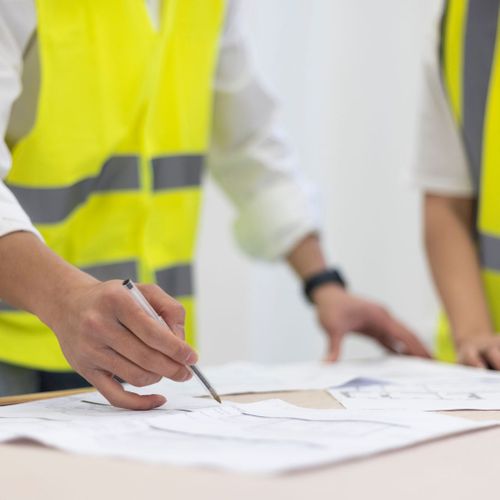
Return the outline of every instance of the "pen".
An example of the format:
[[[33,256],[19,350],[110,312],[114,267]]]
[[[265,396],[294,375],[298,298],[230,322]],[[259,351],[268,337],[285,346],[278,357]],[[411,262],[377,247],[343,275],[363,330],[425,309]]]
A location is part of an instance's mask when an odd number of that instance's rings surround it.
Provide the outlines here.
[[[141,308],[151,317],[161,323],[166,324],[162,317],[158,314],[140,291],[133,282],[132,280],[128,279],[123,282],[123,286],[129,291],[131,295]],[[192,371],[202,384],[209,392],[212,397],[218,402],[221,403],[220,397],[196,365],[192,365],[187,367]]]

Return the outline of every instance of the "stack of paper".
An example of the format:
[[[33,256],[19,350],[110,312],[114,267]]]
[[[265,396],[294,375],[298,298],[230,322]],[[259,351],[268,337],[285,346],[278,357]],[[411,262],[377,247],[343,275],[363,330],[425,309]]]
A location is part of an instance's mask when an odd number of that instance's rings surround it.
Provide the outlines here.
[[[272,366],[247,363],[233,363],[217,367],[206,367],[204,372],[220,395],[282,391],[326,389],[347,408],[358,409],[393,409],[446,410],[474,409],[481,410],[500,410],[500,373],[419,359],[394,356],[371,360],[339,362],[334,364],[318,363],[303,363]],[[193,379],[182,385],[165,379],[157,384],[134,391],[146,394],[157,393],[166,395],[187,394],[194,396],[206,395],[206,389]]]
[[[216,403],[210,398],[192,397],[205,394],[205,389],[194,380],[184,384],[167,381],[142,389],[131,388],[137,392],[166,394],[168,401],[163,407],[148,412],[126,411],[111,407],[100,394],[87,394],[0,408],[0,442],[28,438],[70,452],[181,465],[198,465],[254,473],[274,473],[345,461],[424,442],[429,440],[497,425],[496,422],[475,422],[453,417],[422,412],[418,410],[469,409],[500,409],[500,374],[415,359],[395,357],[369,361],[346,362],[333,364],[307,363],[271,367],[246,363],[235,363],[205,370],[206,375],[220,394],[317,389],[326,389],[346,406],[348,410],[314,410],[295,407],[277,399],[253,404]]]
[[[0,408],[0,442],[27,438],[65,451],[87,455],[115,457],[167,464],[216,467],[234,471],[256,473],[274,473],[307,468],[359,458],[424,442],[429,440],[493,426],[492,422],[473,422],[463,419],[433,414],[398,411],[314,410],[296,407],[279,400],[270,400],[253,404],[238,404],[226,403],[214,406],[209,400],[194,403],[194,407],[206,404],[209,408],[188,410],[189,400],[180,405],[148,412],[136,412],[119,410],[106,405],[83,403],[80,395],[71,397]]]

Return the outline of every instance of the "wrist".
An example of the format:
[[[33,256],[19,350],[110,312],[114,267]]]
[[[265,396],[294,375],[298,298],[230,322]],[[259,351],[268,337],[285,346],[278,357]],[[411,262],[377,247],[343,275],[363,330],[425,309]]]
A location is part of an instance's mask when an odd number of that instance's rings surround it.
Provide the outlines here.
[[[51,280],[46,282],[46,286],[41,291],[40,296],[34,307],[34,313],[39,319],[53,330],[60,320],[71,308],[71,304],[77,302],[75,298],[86,292],[100,282],[88,274],[74,267],[67,265],[64,269],[60,269]]]
[[[316,292],[325,287],[332,285],[336,286],[338,288],[343,289],[346,287],[346,283],[340,271],[333,269],[324,269],[326,270],[310,275],[304,281],[304,293],[307,299],[311,303],[317,302],[315,298],[318,294]]]
[[[476,328],[464,330],[458,331],[460,332],[455,332],[454,337],[455,344],[459,347],[464,344],[468,342],[482,340],[486,340],[490,339],[494,337],[494,333],[493,329],[489,327],[483,328]]]

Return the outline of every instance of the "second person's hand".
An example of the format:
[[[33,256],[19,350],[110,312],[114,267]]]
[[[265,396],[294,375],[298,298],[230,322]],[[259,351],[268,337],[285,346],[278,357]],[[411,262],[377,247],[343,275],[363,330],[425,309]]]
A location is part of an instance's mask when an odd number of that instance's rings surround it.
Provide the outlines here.
[[[377,304],[360,298],[351,294],[336,284],[326,284],[313,292],[313,297],[319,322],[328,336],[328,344],[327,361],[336,361],[340,354],[341,344],[345,335],[351,332],[359,333],[372,338],[388,350],[395,353],[430,358],[430,354],[419,338],[381,306]]]
[[[500,337],[492,333],[484,333],[480,334],[475,334],[463,337],[455,340],[457,355],[457,361],[462,364],[469,366],[480,368],[488,368],[494,370],[500,370]]]

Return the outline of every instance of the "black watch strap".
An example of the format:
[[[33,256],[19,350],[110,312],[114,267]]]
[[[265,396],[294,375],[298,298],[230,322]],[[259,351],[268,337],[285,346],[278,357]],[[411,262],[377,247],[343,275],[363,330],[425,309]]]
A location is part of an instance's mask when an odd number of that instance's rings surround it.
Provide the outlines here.
[[[307,299],[311,303],[313,303],[312,296],[313,291],[324,284],[333,283],[341,286],[346,289],[347,285],[345,280],[339,270],[333,269],[329,269],[311,276],[304,281],[304,293]]]

